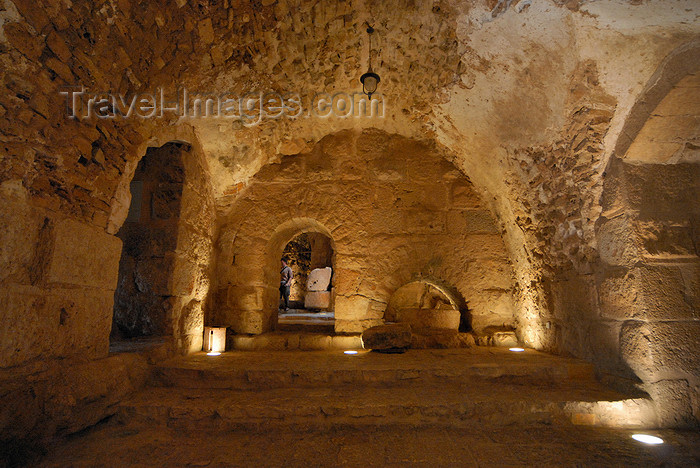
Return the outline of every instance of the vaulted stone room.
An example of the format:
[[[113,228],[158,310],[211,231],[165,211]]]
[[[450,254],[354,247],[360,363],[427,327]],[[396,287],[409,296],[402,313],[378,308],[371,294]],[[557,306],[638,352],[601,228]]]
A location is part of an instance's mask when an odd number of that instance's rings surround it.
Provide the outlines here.
[[[700,6],[696,0],[115,0],[0,0],[0,427],[0,466],[699,466],[700,459]]]

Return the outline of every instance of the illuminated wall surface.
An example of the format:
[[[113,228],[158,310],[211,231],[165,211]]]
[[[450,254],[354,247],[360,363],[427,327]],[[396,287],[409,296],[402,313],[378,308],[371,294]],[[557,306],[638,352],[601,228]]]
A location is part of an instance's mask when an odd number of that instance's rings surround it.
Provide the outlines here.
[[[660,426],[684,426],[700,419],[700,146],[698,128],[700,47],[696,3],[659,0],[638,5],[620,0],[593,2],[472,2],[433,8],[432,2],[373,2],[371,16],[366,1],[305,3],[293,8],[280,1],[197,8],[195,2],[177,1],[167,8],[128,1],[103,9],[92,2],[75,0],[70,8],[60,2],[13,0],[0,9],[0,139],[0,368],[4,377],[3,431],[13,437],[80,430],[104,417],[94,406],[109,407],[146,380],[146,370],[131,358],[108,356],[110,339],[157,338],[168,346],[163,356],[205,351],[204,326],[227,327],[230,334],[258,335],[277,327],[279,258],[290,241],[304,233],[330,240],[336,333],[354,334],[402,315],[425,325],[433,317],[479,338],[510,331],[524,347],[582,358],[595,364],[599,377],[619,387],[640,387],[653,398]],[[373,68],[381,77],[371,116],[356,102],[368,55],[363,23],[374,19]],[[227,112],[205,113],[193,100],[210,95],[236,97]],[[289,94],[280,113],[259,97],[269,92]],[[434,302],[429,304],[398,290],[417,282]]]

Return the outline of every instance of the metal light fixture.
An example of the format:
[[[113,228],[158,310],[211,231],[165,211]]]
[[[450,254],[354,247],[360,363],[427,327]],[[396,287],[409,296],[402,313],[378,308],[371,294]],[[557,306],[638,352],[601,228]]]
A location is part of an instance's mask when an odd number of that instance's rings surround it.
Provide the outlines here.
[[[374,30],[371,26],[368,26],[367,31],[369,38],[369,66],[368,71],[361,76],[360,80],[363,86],[363,91],[368,97],[371,101],[372,94],[376,92],[379,81],[380,83],[380,78],[377,74],[372,71],[371,61],[372,59],[372,55],[371,36]]]

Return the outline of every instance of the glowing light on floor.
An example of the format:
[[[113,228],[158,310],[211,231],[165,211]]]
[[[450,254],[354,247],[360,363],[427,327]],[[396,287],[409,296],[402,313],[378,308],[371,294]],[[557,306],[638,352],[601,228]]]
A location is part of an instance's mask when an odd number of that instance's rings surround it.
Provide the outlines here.
[[[344,354],[349,355],[354,355],[358,354],[358,351],[354,350],[348,350],[344,351]]]
[[[219,352],[209,352],[208,351],[207,356],[218,356],[222,354]]]
[[[522,348],[509,348],[509,351],[516,352],[523,352],[526,351]]]
[[[664,443],[663,439],[660,438],[655,436],[644,434],[633,434],[632,437],[633,439],[646,444],[653,445],[658,445]]]

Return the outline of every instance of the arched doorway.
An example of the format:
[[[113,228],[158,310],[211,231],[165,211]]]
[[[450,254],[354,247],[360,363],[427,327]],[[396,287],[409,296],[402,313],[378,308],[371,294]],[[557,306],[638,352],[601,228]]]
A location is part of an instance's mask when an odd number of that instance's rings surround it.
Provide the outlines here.
[[[114,295],[113,317],[110,338],[112,352],[140,349],[142,343],[155,341],[165,343],[171,351],[190,352],[201,350],[206,297],[209,289],[209,272],[214,216],[213,200],[207,186],[206,170],[199,147],[182,141],[171,141],[162,145],[145,148],[144,153],[132,173],[125,171],[123,183],[129,191],[120,196],[112,223],[117,236],[122,240],[118,282]],[[124,221],[120,221],[121,207],[127,207],[129,212],[123,211]]]
[[[311,231],[298,233],[285,245],[281,257],[285,259],[295,275],[290,288],[289,308],[285,309],[281,297],[277,330],[288,330],[303,327],[328,328],[331,332],[334,325],[334,302],[333,291],[334,252],[332,239],[327,235],[320,232]]]
[[[149,148],[137,167],[130,187],[131,202],[126,220],[117,234],[123,243],[117,288],[115,292],[112,336],[115,340],[149,336],[164,336],[172,334],[172,324],[168,319],[171,314],[172,303],[169,285],[174,268],[174,253],[177,243],[177,229],[179,220],[184,179],[184,170],[182,160],[183,144],[169,143],[159,148]]]

